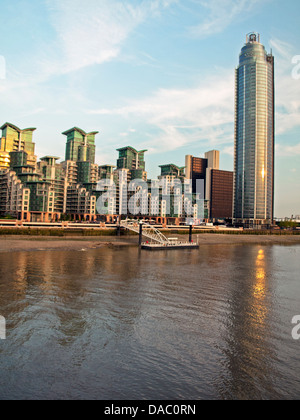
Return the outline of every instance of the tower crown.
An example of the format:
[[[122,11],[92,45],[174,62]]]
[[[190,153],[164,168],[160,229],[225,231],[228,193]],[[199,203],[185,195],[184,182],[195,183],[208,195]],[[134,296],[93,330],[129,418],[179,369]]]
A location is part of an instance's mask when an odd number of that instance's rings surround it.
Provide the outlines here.
[[[249,32],[251,33],[247,34],[246,38],[246,42],[247,44],[252,43],[260,43],[260,34],[256,32]]]

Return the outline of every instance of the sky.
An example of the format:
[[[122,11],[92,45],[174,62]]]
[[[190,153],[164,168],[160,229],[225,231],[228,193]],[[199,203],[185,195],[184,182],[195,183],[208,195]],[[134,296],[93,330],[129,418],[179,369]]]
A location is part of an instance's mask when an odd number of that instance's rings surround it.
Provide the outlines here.
[[[294,0],[168,0],[0,0],[2,20],[0,28],[0,97],[1,125],[7,121],[21,128],[37,127],[34,137],[38,158],[48,155],[60,156],[64,160],[66,138],[61,133],[75,126],[87,132],[100,131],[96,138],[98,164],[116,164],[117,148],[129,145],[139,150],[146,149],[146,168],[150,179],[159,176],[159,165],[172,163],[182,167],[185,163],[185,155],[203,156],[206,151],[216,149],[221,151],[221,169],[233,171],[234,117],[234,71],[238,64],[240,51],[245,42],[247,33],[253,31],[261,33],[261,40],[268,52],[273,51],[276,69],[276,175],[275,216],[280,218],[300,214],[300,1]]]

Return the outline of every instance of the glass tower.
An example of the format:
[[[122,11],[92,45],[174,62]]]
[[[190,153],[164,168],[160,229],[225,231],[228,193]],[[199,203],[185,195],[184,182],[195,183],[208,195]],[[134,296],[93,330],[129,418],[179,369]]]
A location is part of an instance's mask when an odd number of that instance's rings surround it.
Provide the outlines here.
[[[266,52],[265,48],[260,42],[260,35],[256,33],[251,33],[247,35],[245,46],[241,50],[239,65],[236,71],[236,98],[235,121],[235,160],[234,199],[234,215],[235,223],[251,224],[272,224],[274,207],[274,96],[274,56]]]

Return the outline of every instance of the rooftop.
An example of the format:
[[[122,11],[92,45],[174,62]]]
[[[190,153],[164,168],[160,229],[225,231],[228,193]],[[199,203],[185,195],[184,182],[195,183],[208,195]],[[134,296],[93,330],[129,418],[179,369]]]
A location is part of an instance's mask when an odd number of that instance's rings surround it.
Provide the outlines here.
[[[97,131],[92,132],[88,133],[87,133],[83,130],[77,127],[74,127],[62,133],[63,135],[67,135],[72,132],[75,131],[79,132],[79,133],[84,136],[91,135],[95,135],[100,133]]]
[[[60,157],[50,156],[46,156],[42,158],[39,160],[44,161],[49,159],[53,159],[58,160],[60,159]]]
[[[144,150],[138,151],[132,147],[130,146],[126,146],[128,147],[125,147],[117,149],[117,151],[121,152],[120,151],[128,150],[128,149],[132,151],[137,154],[144,153],[148,151],[149,150]]]
[[[166,164],[158,166],[161,168],[170,167],[176,168],[178,170],[183,170],[187,167],[183,166],[185,167],[178,167],[177,165],[173,164]]]
[[[29,131],[32,132],[36,130],[36,128],[31,128],[21,129],[14,125],[10,123],[6,123],[1,127],[0,128],[2,130],[3,130],[7,127],[13,128],[15,130],[20,133]]]

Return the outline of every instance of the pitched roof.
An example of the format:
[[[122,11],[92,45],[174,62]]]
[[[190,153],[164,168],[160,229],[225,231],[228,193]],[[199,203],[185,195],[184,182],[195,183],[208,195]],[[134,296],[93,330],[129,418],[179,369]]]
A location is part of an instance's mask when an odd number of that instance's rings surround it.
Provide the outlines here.
[[[6,123],[1,127],[0,128],[2,130],[3,130],[7,127],[10,127],[14,129],[18,132],[20,133],[21,132],[31,131],[32,132],[36,130],[36,128],[33,128],[21,129],[14,125],[10,123]]]
[[[100,133],[97,131],[92,132],[88,133],[87,133],[83,130],[77,127],[73,127],[73,128],[66,131],[61,134],[66,135],[67,135],[72,132],[75,131],[79,132],[79,133],[84,136],[91,135],[95,135]]]

